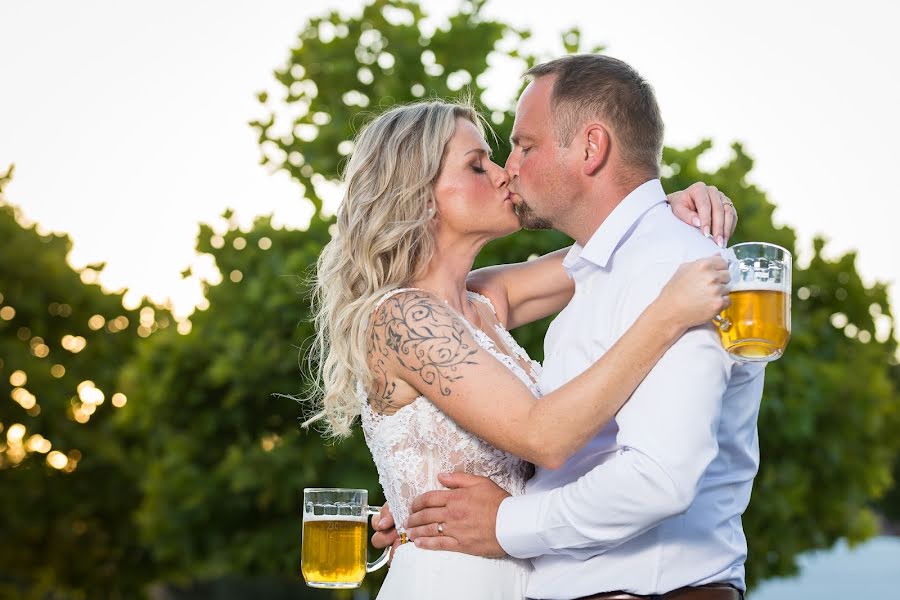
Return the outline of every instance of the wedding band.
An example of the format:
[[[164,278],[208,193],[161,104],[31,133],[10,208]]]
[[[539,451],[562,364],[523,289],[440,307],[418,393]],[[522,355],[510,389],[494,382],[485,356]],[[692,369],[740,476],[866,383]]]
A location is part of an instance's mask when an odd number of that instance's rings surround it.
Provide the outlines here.
[[[438,523],[437,528],[439,535],[444,535],[444,523]]]

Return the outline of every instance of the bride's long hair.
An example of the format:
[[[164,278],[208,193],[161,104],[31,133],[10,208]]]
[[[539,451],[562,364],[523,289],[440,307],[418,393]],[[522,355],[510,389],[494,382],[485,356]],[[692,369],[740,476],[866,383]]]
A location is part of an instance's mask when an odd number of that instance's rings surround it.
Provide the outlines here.
[[[328,435],[340,438],[349,435],[354,421],[361,409],[356,393],[357,380],[370,389],[372,377],[367,366],[366,337],[367,322],[379,299],[390,290],[407,285],[423,272],[434,253],[434,239],[430,226],[436,210],[432,187],[440,173],[446,147],[454,132],[457,118],[469,119],[483,134],[484,128],[478,114],[470,104],[452,104],[436,100],[392,108],[374,119],[360,132],[342,178],[346,190],[339,208],[333,237],[320,254],[313,282],[313,310],[316,335],[312,349],[314,414],[304,425],[324,418]]]

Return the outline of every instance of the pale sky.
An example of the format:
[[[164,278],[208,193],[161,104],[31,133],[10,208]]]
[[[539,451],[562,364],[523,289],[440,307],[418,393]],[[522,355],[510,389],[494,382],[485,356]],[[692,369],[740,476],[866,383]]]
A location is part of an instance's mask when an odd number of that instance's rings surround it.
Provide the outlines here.
[[[16,162],[16,176],[6,196],[46,230],[69,232],[75,242],[70,261],[76,266],[107,261],[101,280],[110,290],[124,287],[160,302],[171,296],[177,312],[186,315],[200,299],[198,282],[181,280],[179,272],[195,262],[193,248],[199,222],[213,222],[226,208],[234,208],[243,222],[274,211],[277,222],[300,226],[310,215],[297,186],[283,173],[273,175],[258,164],[259,149],[248,121],[264,114],[254,97],[262,89],[275,90],[271,72],[283,64],[306,18],[333,7],[355,13],[362,3],[315,0],[148,2],[3,1],[0,5],[0,169]],[[717,145],[711,164],[726,158],[731,141],[739,140],[756,160],[752,178],[778,206],[777,220],[796,228],[803,249],[817,232],[829,237],[829,255],[857,248],[859,269],[866,279],[892,282],[893,307],[900,311],[900,276],[896,248],[900,212],[891,174],[900,159],[900,51],[894,42],[900,11],[892,2],[721,2],[712,0],[626,2],[558,0],[552,2],[489,0],[486,12],[535,31],[531,46],[550,57],[562,53],[558,33],[578,23],[588,43],[605,43],[608,53],[632,63],[654,86],[664,113],[668,145],[685,146],[711,136]],[[501,61],[496,65],[489,97],[500,103],[515,91],[518,69]],[[428,0],[421,3],[439,20],[453,10],[454,3]]]

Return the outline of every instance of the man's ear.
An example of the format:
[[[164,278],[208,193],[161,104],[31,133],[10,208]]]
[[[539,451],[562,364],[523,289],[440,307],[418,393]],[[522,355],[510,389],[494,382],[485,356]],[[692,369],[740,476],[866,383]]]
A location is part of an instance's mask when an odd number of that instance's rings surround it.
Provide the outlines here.
[[[604,125],[597,123],[593,123],[585,128],[582,139],[584,140],[584,158],[583,171],[585,175],[591,176],[595,175],[608,159],[610,148],[610,138],[608,129]]]

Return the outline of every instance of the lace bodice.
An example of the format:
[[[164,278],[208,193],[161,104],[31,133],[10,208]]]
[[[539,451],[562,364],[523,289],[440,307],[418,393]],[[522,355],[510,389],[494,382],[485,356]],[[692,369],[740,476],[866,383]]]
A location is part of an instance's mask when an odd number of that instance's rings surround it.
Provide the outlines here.
[[[409,514],[412,501],[423,492],[444,488],[437,480],[438,473],[463,472],[488,477],[512,495],[521,495],[531,468],[527,462],[494,447],[462,428],[424,396],[420,396],[411,403],[388,415],[378,413],[371,407],[362,384],[357,382],[357,397],[361,404],[362,428],[377,469],[385,497],[400,531]],[[512,371],[536,396],[540,395],[536,383],[540,367],[498,322],[495,326],[498,336],[515,356],[502,352],[487,334],[471,325],[463,318],[478,344]],[[470,298],[493,308],[488,298],[469,291]],[[407,289],[399,289],[386,294],[379,304],[391,296]]]

